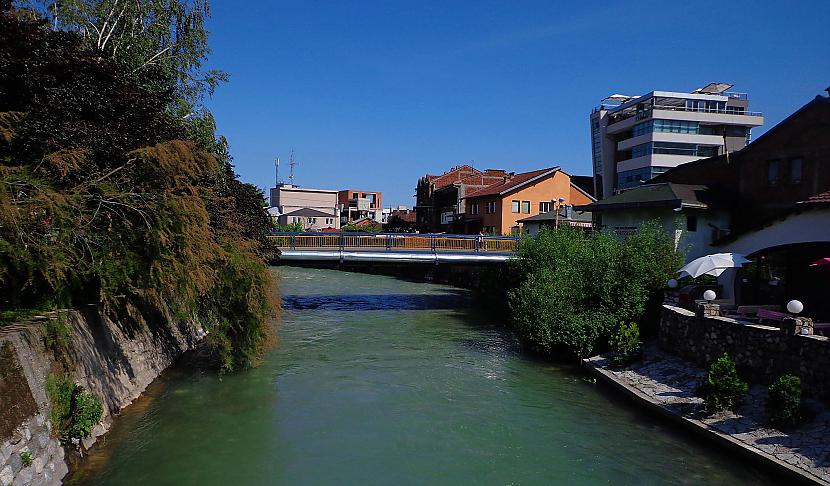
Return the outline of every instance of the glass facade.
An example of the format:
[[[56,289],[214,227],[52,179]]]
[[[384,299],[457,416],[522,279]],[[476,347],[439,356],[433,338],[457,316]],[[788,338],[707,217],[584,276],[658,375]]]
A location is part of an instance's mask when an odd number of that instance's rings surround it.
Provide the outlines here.
[[[643,135],[654,132],[691,134],[712,135],[721,135],[723,127],[715,125],[703,125],[696,121],[673,120],[653,119],[635,125],[632,129],[632,137]],[[746,131],[746,127],[738,127],[728,126],[725,133],[729,136],[744,136]]]
[[[653,154],[683,155],[686,156],[709,157],[718,155],[718,146],[710,146],[686,143],[664,142],[649,142],[632,147],[631,152],[631,158],[635,158]]]
[[[651,166],[633,170],[621,172],[617,174],[618,180],[618,189],[626,189],[638,186],[656,176],[666,172],[672,167]]]

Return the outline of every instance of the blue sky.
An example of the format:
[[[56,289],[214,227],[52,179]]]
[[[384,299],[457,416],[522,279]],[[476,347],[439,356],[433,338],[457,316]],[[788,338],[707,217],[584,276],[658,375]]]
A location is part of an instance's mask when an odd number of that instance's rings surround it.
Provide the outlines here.
[[[213,53],[209,65],[229,72],[232,78],[206,103],[218,120],[218,130],[229,139],[237,170],[244,180],[265,188],[273,185],[273,157],[286,161],[293,147],[298,163],[295,182],[305,186],[338,189],[349,188],[384,191],[384,204],[413,204],[414,187],[421,174],[441,172],[458,163],[520,171],[558,164],[573,174],[591,174],[588,112],[610,93],[640,94],[656,89],[689,91],[713,81],[735,83],[735,91],[750,93],[751,109],[766,114],[766,126],[752,132],[757,136],[830,86],[830,4],[829,0],[697,2],[642,1],[638,2],[480,1],[302,1],[282,2],[213,0],[210,24]]]

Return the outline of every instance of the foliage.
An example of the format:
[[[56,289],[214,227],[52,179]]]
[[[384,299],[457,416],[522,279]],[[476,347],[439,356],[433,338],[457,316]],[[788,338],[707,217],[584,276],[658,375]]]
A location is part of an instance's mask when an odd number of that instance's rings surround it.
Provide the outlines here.
[[[46,344],[49,348],[56,349],[65,348],[68,343],[71,336],[71,332],[66,322],[62,316],[58,316],[57,318],[49,320],[46,326],[46,334],[45,338]]]
[[[93,428],[101,419],[103,412],[103,408],[101,402],[91,394],[85,391],[80,391],[75,394],[75,400],[74,409],[69,421],[69,424],[65,432],[68,437],[73,438],[80,438],[88,436]]]
[[[379,233],[383,230],[381,224],[370,224],[362,225],[358,226],[351,223],[341,227],[341,232],[354,232],[375,233]]]
[[[275,251],[265,237],[273,228],[262,205],[263,195],[256,187],[239,181],[233,169],[225,140],[214,136],[215,123],[204,113],[196,125],[175,115],[169,108],[178,98],[164,74],[154,70],[135,72],[91,47],[78,33],[52,31],[41,21],[0,14],[0,263],[0,310],[103,303],[105,311],[112,310],[117,297],[178,316],[198,316],[210,321],[215,340],[226,344],[218,354],[232,351],[233,359],[224,360],[225,369],[249,366],[269,335],[267,321],[277,307],[271,294],[272,283],[264,263]],[[230,289],[245,289],[246,295],[234,297],[229,307],[223,293]]]
[[[51,404],[50,419],[53,429],[58,431],[63,430],[63,420],[71,415],[71,404],[72,396],[76,386],[69,375],[63,375],[57,376],[50,374],[47,378],[46,385],[46,389],[50,404]]]
[[[748,390],[748,385],[739,378],[734,360],[726,352],[711,364],[708,371],[706,381],[698,388],[697,393],[703,397],[705,410],[711,413],[719,412],[725,410],[733,410],[737,407]]]
[[[521,338],[540,351],[574,357],[586,356],[605,345],[618,322],[647,322],[654,329],[665,281],[682,265],[683,257],[675,248],[673,240],[655,224],[642,225],[638,232],[624,240],[607,233],[585,234],[581,229],[563,226],[553,230],[542,230],[537,236],[523,239],[520,244],[518,255],[510,270],[514,276],[505,280],[518,283],[506,293],[513,324]]]
[[[24,467],[28,467],[32,465],[33,461],[32,454],[28,451],[23,451],[20,455],[21,460]]]
[[[767,408],[769,415],[770,423],[778,425],[796,425],[801,419],[801,400],[802,394],[800,377],[789,374],[784,374],[769,387],[769,393],[767,403]]]
[[[57,377],[50,374],[47,378],[47,392],[52,408],[50,415],[50,420],[56,433],[66,442],[88,436],[93,428],[101,419],[103,412],[103,407],[101,403],[96,397],[77,386],[68,374]]]
[[[627,324],[621,323],[618,329],[611,337],[609,344],[613,352],[612,361],[618,364],[623,364],[631,362],[641,355],[641,345],[639,329],[636,323]]]
[[[227,80],[227,74],[221,71],[201,69],[210,52],[205,21],[210,14],[208,0],[165,0],[143,1],[111,0],[23,0],[18,3],[39,13],[53,29],[76,34],[90,50],[111,59],[124,66],[124,71],[131,73],[154,72],[157,84],[151,85],[154,89],[175,89],[180,109],[189,109],[205,94],[211,94],[220,82]]]
[[[394,214],[389,217],[387,222],[385,226],[385,231],[392,233],[407,233],[414,232],[416,223],[404,220],[400,215]]]
[[[283,225],[279,225],[277,231],[282,232],[295,233],[304,232],[304,227],[301,221],[296,221]]]

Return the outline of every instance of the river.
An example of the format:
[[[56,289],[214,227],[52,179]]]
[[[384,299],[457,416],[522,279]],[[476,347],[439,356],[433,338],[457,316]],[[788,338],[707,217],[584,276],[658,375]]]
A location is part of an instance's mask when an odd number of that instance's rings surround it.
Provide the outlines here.
[[[456,288],[384,277],[326,270],[281,267],[276,269],[284,302],[278,345],[255,370],[221,376],[181,364],[167,372],[127,409],[70,480],[71,484],[119,485],[134,484],[174,485],[459,484],[530,485],[767,484],[764,475],[733,457],[676,432],[588,379],[577,369],[544,363],[523,354],[514,339],[486,314],[476,310],[468,292]]]

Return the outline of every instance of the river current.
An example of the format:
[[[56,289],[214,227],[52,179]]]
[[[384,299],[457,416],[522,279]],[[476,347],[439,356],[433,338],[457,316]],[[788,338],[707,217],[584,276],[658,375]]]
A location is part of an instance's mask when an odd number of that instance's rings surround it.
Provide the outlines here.
[[[736,459],[678,432],[585,377],[578,369],[553,365],[525,355],[513,337],[492,317],[476,309],[468,292],[453,287],[338,271],[281,267],[275,269],[283,298],[282,320],[278,328],[279,343],[257,369],[221,376],[182,364],[168,371],[117,419],[112,429],[70,479],[71,484],[94,485],[372,485],[439,484],[536,485],[767,484],[761,473]]]

